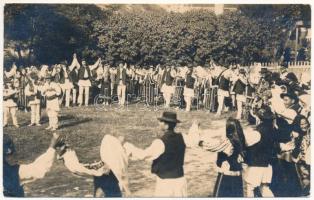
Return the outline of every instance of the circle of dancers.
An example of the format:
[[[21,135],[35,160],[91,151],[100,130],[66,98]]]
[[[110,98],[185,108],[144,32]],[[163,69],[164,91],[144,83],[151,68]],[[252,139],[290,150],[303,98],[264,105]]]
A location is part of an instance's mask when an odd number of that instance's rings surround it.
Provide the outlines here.
[[[112,96],[117,94],[119,107],[142,99],[148,105],[162,103],[166,109],[173,106],[184,108],[188,112],[200,106],[220,116],[229,111],[237,111],[235,118],[229,117],[226,121],[226,126],[219,130],[207,129],[203,131],[196,120],[186,133],[179,133],[174,129],[181,124],[175,112],[166,111],[158,118],[159,124],[156,137],[148,148],[142,149],[120,137],[105,135],[100,146],[100,162],[85,164],[80,162],[75,151],[64,137],[54,133],[49,148],[31,164],[21,164],[14,159],[15,150],[12,138],[5,134],[3,150],[4,162],[4,196],[24,196],[24,184],[44,177],[51,168],[56,155],[72,173],[84,176],[92,176],[94,180],[94,197],[119,197],[132,195],[129,189],[127,168],[129,159],[151,161],[151,173],[156,175],[155,197],[188,197],[188,184],[184,174],[184,160],[186,148],[200,148],[206,151],[217,153],[216,167],[217,177],[213,193],[215,197],[290,197],[309,196],[310,186],[310,77],[299,80],[295,74],[289,71],[286,63],[281,64],[280,73],[272,72],[260,65],[245,67],[235,64],[226,68],[210,63],[210,67],[174,66],[170,64],[145,67],[129,65],[121,61],[117,63],[117,67],[108,66],[100,58],[90,66],[83,60],[79,62],[75,53],[69,66],[66,61],[52,66],[43,65],[38,68],[34,66],[17,68],[15,64],[8,70],[4,72],[4,90],[3,94],[4,126],[8,126],[10,116],[14,127],[19,127],[16,115],[18,109],[26,110],[30,108],[31,118],[29,126],[41,126],[41,108],[46,107],[49,123],[47,129],[53,132],[58,129],[58,117],[61,107],[80,106],[87,106],[96,95],[104,97],[102,104],[109,105],[113,103]]]

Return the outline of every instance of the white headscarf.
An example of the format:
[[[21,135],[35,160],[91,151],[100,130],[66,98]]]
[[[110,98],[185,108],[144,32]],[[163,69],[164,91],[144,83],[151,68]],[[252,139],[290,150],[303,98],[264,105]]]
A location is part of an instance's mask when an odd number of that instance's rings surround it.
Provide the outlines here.
[[[101,144],[100,151],[101,160],[106,164],[107,164],[114,174],[118,180],[119,182],[120,187],[126,189],[125,187],[127,187],[128,183],[127,172],[128,162],[128,158],[126,154],[125,150],[122,145],[118,138],[108,134],[103,137]]]

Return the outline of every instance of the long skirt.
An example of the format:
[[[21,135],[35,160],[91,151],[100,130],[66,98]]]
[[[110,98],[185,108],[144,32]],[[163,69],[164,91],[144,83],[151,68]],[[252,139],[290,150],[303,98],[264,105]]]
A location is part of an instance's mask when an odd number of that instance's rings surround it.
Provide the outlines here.
[[[225,175],[221,173],[218,173],[218,175],[214,189],[213,197],[243,197],[243,188],[242,177],[240,176],[233,176]]]
[[[270,186],[270,187],[273,192],[275,197],[298,197],[302,195],[302,191],[301,184],[298,173],[296,164],[292,162],[288,162],[284,160],[280,159],[277,159],[273,164],[273,175],[272,182]]]
[[[108,175],[104,175],[100,177],[94,177],[94,196],[96,196],[96,191],[98,194],[98,190],[101,190],[103,193],[104,197],[122,197],[122,194],[119,186],[119,182],[111,170],[110,173]]]

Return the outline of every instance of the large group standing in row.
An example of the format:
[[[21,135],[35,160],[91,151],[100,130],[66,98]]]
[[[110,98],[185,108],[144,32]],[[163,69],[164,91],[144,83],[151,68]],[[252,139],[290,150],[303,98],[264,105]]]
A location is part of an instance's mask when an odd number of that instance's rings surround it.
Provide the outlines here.
[[[154,140],[151,146],[144,150],[139,149],[132,144],[124,141],[123,148],[127,155],[136,159],[146,159],[153,160],[151,172],[157,175],[156,196],[187,196],[187,186],[183,170],[185,146],[193,147],[198,146],[218,154],[217,159],[218,176],[214,191],[214,196],[263,196],[267,197],[276,196],[305,196],[309,194],[310,182],[310,78],[300,81],[294,73],[288,71],[288,67],[284,62],[280,69],[280,73],[272,72],[258,65],[250,68],[242,67],[235,64],[225,68],[211,63],[209,68],[186,66],[157,65],[143,68],[119,62],[117,67],[111,67],[103,63],[100,58],[92,65],[87,65],[84,60],[80,63],[74,53],[71,65],[64,62],[50,67],[43,65],[39,68],[33,66],[27,69],[14,66],[4,73],[4,126],[7,125],[9,116],[12,116],[14,126],[18,127],[16,112],[20,105],[31,108],[31,125],[40,125],[40,109],[45,104],[50,126],[46,129],[54,130],[58,129],[58,113],[63,103],[65,107],[87,105],[91,103],[90,88],[95,87],[97,92],[104,97],[104,105],[113,103],[112,96],[116,93],[120,107],[129,103],[133,97],[137,98],[143,96],[147,104],[154,103],[161,93],[164,105],[167,109],[178,102],[177,107],[185,106],[186,111],[191,111],[193,104],[200,104],[219,116],[226,110],[237,110],[236,118],[229,118],[226,124],[225,135],[218,140],[213,137],[217,131],[211,130],[200,130],[197,123],[193,124],[188,135],[175,134],[175,128],[178,122],[175,113],[165,112],[159,120],[161,129],[164,134],[158,139]],[[70,163],[66,159],[73,159],[79,163],[74,152],[68,149],[62,152],[65,163]],[[113,170],[110,176],[117,177],[119,184],[124,183],[121,173],[116,174],[118,170]],[[248,128],[242,128],[240,121],[253,125]],[[128,191],[126,184],[122,184],[123,191]],[[86,172],[85,168],[81,167],[75,170]],[[97,172],[87,172],[92,175],[97,175]],[[67,167],[75,171],[73,166],[67,165]],[[65,150],[67,145],[62,145]]]

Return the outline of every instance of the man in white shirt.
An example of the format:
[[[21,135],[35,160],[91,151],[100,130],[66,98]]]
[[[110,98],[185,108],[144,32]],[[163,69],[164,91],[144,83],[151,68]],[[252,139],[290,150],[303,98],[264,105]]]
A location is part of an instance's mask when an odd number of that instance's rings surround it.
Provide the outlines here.
[[[177,118],[176,113],[170,112],[164,112],[162,117],[158,118],[159,122],[159,133],[158,131],[159,138],[155,139],[149,147],[143,150],[136,147],[132,144],[127,142],[124,145],[126,152],[131,155],[134,159],[146,159],[152,162],[151,172],[156,175],[156,180],[155,197],[187,197],[187,185],[183,170],[185,150],[186,146],[192,147],[198,145],[198,138],[195,139],[195,135],[191,134],[187,135],[175,132],[176,125],[181,122]]]
[[[88,106],[89,96],[89,90],[91,86],[91,77],[92,79],[91,71],[97,68],[101,62],[101,60],[99,57],[98,60],[92,65],[87,65],[85,60],[82,61],[82,66],[79,67],[78,74],[79,95],[78,100],[79,106],[82,106],[83,104],[83,93],[85,93],[85,98],[84,100],[85,106]]]
[[[126,71],[126,63],[124,66],[120,61],[117,71],[117,77],[116,82],[118,86],[117,87],[117,93],[119,101],[119,105],[124,107],[126,95],[126,80],[127,76]]]
[[[29,126],[37,125],[35,126],[40,126],[40,98],[41,96],[40,89],[37,83],[38,79],[38,77],[36,74],[32,73],[30,76],[29,83],[26,85],[25,90],[25,94],[28,98],[28,104],[31,108],[31,124],[30,122]]]
[[[10,114],[11,114],[12,121],[14,126],[17,128],[19,127],[17,120],[16,113],[18,109],[17,106],[17,95],[16,97],[17,91],[13,86],[12,80],[7,78],[4,80],[5,86],[4,84],[3,97],[3,115],[4,113],[3,120],[3,126],[5,127],[7,126]]]
[[[53,81],[52,80],[53,77],[51,75],[47,75],[46,80],[47,81],[43,87],[43,96],[46,96],[47,103],[46,106],[47,113],[49,120],[49,126],[45,129],[55,131],[58,127],[58,114],[60,110],[59,102],[58,100],[61,93],[61,89],[59,85]]]

